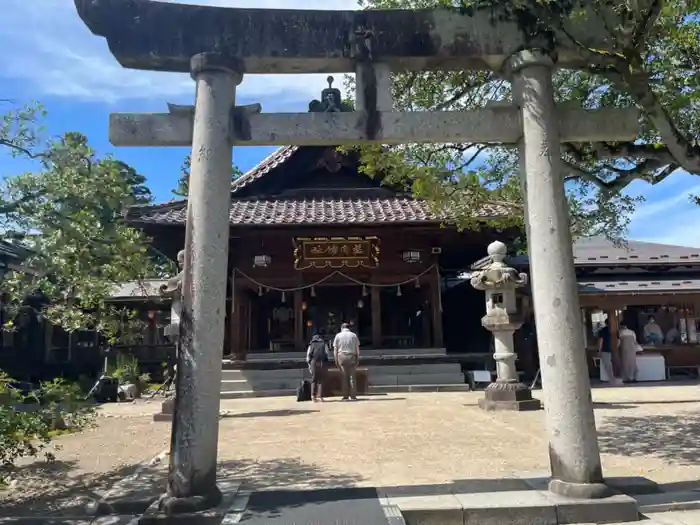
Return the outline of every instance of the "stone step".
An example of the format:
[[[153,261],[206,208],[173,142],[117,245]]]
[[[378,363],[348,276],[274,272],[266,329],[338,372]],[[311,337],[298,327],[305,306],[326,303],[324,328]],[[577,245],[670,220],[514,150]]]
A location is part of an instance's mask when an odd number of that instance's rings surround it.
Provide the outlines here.
[[[594,500],[573,499],[559,496],[545,491],[527,490],[516,490],[499,492],[465,493],[422,495],[404,495],[399,492],[392,494],[392,489],[379,490],[380,499],[389,504],[398,507],[407,524],[419,523],[423,525],[468,524],[496,524],[517,523],[523,525],[549,525],[587,523],[614,523],[635,521],[639,518],[635,500],[628,496],[620,495]]]
[[[422,384],[420,385],[404,385],[382,386],[369,386],[368,391],[369,395],[382,394],[405,393],[418,392],[467,392],[471,390],[468,384],[446,384],[436,385]],[[296,395],[296,387],[292,388],[267,390],[256,390],[252,389],[242,390],[221,390],[220,399],[236,399],[260,397],[288,397]]]
[[[373,386],[408,385],[431,384],[456,384],[465,383],[464,375],[460,372],[454,373],[427,374],[376,375],[369,373],[369,384]]]
[[[362,350],[362,355],[369,357],[373,357],[392,356],[392,357],[405,356],[409,357],[414,356],[446,356],[446,349],[442,348],[408,348],[406,349],[374,349]],[[247,360],[250,362],[296,360],[305,360],[305,352],[256,352],[247,354]]]
[[[700,490],[689,490],[687,491],[665,492],[661,493],[640,495],[636,496],[637,501],[641,512],[643,513],[696,510],[700,509]]]
[[[287,397],[296,395],[296,388],[294,389],[264,390],[254,390],[232,391],[222,391],[220,395],[220,399],[239,399],[244,398],[267,397]]]
[[[286,369],[260,370],[222,370],[222,380],[245,380],[249,381],[270,380],[285,380],[292,379],[300,381],[302,378],[311,376],[308,370],[305,366],[304,368]]]
[[[371,365],[367,367],[369,372],[370,377],[408,375],[414,376],[444,374],[461,374],[461,367],[459,363],[437,363],[433,364],[411,365]],[[246,380],[250,381],[276,379],[284,379],[293,378],[299,380],[310,375],[306,367],[290,369],[254,370],[237,370],[233,369],[227,370],[222,370],[222,380]]]
[[[384,375],[376,376],[369,374],[369,386],[405,386],[426,384],[431,385],[442,385],[465,384],[464,375],[460,373],[440,374],[429,374],[419,375],[415,374],[397,375]],[[295,377],[269,377],[238,379],[224,379],[221,383],[221,391],[271,390],[296,389],[303,378],[308,379],[308,374]]]
[[[466,392],[470,391],[470,387],[468,384],[460,383],[454,384],[438,384],[400,385],[369,386],[369,392],[372,394],[381,394],[420,392]]]
[[[301,383],[301,378],[297,379],[291,378],[284,378],[280,379],[272,378],[268,379],[251,381],[242,380],[226,381],[222,381],[221,388],[221,392],[228,391],[244,391],[251,390],[256,391],[279,390],[295,390]]]
[[[401,375],[406,374],[415,375],[430,374],[455,373],[461,373],[461,365],[458,363],[432,363],[428,364],[406,365],[390,365],[368,366],[371,376],[386,375]]]

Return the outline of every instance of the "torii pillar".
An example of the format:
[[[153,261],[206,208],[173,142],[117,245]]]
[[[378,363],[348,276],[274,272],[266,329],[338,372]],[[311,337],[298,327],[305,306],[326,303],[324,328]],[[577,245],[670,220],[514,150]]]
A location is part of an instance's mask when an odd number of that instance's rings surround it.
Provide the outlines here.
[[[232,164],[232,145],[230,139],[230,116],[235,104],[236,89],[242,78],[242,65],[236,60],[213,53],[203,53],[191,57],[191,74],[196,83],[196,93],[187,215],[178,362],[175,405],[171,442],[171,459],[167,493],[160,503],[161,508],[169,514],[198,511],[218,505],[222,496],[216,485],[221,374],[221,356],[224,340],[224,315],[226,303],[230,196],[230,168]]]
[[[584,344],[573,255],[569,213],[561,162],[559,127],[552,87],[553,62],[550,57],[536,51],[522,51],[511,58],[506,64],[512,79],[515,102],[522,112],[523,140],[520,150],[521,175],[527,198],[526,214],[528,249],[542,381],[552,479],[549,484],[550,491],[564,495],[585,498],[599,498],[610,494],[603,478]]]

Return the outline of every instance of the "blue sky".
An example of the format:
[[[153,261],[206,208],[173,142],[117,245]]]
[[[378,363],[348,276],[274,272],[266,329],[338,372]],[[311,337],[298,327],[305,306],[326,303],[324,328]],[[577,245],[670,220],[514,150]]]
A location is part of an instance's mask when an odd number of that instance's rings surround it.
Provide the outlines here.
[[[111,56],[104,41],[92,35],[77,16],[72,0],[3,0],[3,15],[0,19],[0,70],[0,99],[10,99],[18,103],[40,100],[49,112],[46,124],[50,135],[59,135],[66,131],[80,131],[89,137],[91,143],[100,153],[111,152],[147,176],[149,185],[159,201],[169,200],[177,181],[182,160],[187,153],[187,148],[113,148],[107,139],[109,112],[160,112],[166,110],[166,102],[192,104],[194,95],[194,84],[188,75],[146,72],[123,69]],[[680,172],[654,187],[638,181],[628,188],[629,193],[646,198],[634,215],[629,234],[630,239],[700,247],[700,208],[687,201],[690,193],[700,194],[700,178]],[[325,86],[325,75],[258,75],[245,78],[238,91],[238,104],[260,102],[265,112],[286,111],[306,111],[309,100],[318,97]],[[235,163],[245,171],[269,154],[274,148],[243,147],[234,149]],[[289,7],[289,0],[192,0],[193,3],[242,7]],[[305,0],[302,7],[312,9],[354,9],[356,0]],[[0,155],[0,176],[21,172],[28,166]],[[336,84],[342,88],[342,75],[337,75]]]

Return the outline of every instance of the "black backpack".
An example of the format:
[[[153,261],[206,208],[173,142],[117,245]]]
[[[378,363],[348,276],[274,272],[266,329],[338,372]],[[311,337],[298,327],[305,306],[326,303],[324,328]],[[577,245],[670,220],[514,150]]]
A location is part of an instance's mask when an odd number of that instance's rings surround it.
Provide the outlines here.
[[[306,380],[302,380],[301,384],[297,390],[297,402],[311,401],[312,397],[311,390],[311,385],[310,381]]]
[[[326,348],[326,343],[322,341],[312,341],[310,344],[311,348],[310,361],[320,363],[325,363],[329,361],[328,354]]]

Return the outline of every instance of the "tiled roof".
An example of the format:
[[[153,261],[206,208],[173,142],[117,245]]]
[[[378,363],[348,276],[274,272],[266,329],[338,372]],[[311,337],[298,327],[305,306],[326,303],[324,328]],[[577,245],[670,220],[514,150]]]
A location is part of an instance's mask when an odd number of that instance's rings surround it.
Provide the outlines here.
[[[162,285],[167,284],[167,280],[155,279],[150,279],[139,282],[137,281],[129,281],[115,285],[114,289],[110,296],[111,299],[119,299],[155,297],[161,297],[160,288]]]
[[[604,237],[579,238],[573,245],[574,260],[575,266],[627,266],[631,264],[638,266],[656,266],[669,264],[678,265],[688,264],[700,265],[700,248],[687,247],[659,244],[637,241],[628,241],[625,245],[617,246]],[[508,263],[517,267],[527,266],[529,262],[527,254],[521,254],[508,259]],[[475,270],[481,269],[491,262],[489,257],[484,257],[473,264],[471,268]]]
[[[442,219],[432,212],[425,201],[399,196],[379,198],[347,198],[327,197],[296,199],[245,200],[232,200],[230,212],[230,225],[311,225],[315,224],[386,223],[438,222]],[[133,222],[144,222],[160,224],[184,224],[186,216],[186,201],[131,210],[129,219]],[[484,206],[483,218],[505,214],[505,207],[500,205]]]
[[[637,264],[644,263],[648,264],[681,263],[685,262],[700,263],[700,249],[696,248],[635,241],[630,241],[621,246],[616,246],[604,237],[593,237],[578,240],[574,245],[574,257],[577,263],[584,264],[594,262],[607,265],[612,264],[624,265],[633,262]]]
[[[340,224],[361,223],[365,224],[388,223],[440,222],[446,215],[439,216],[432,211],[427,202],[400,194],[383,196],[377,195],[375,191],[334,189],[334,194],[320,195],[303,195],[297,198],[289,196],[255,199],[248,197],[236,199],[236,192],[260,179],[287,161],[297,152],[307,148],[295,146],[286,146],[278,149],[245,174],[233,181],[231,186],[232,198],[230,213],[230,224],[238,226]],[[130,207],[126,219],[134,223],[169,224],[185,224],[187,201],[183,199],[158,205]],[[495,203],[484,205],[481,215],[484,218],[502,216],[511,212],[506,204]]]
[[[266,174],[289,159],[299,148],[298,146],[285,146],[276,150],[257,165],[243,175],[239,177],[232,182],[232,192],[233,194]]]
[[[689,279],[679,278],[670,278],[660,279],[656,278],[650,279],[644,279],[638,278],[623,280],[600,280],[590,281],[579,278],[579,292],[585,294],[620,294],[631,295],[657,293],[696,293],[700,292],[700,278]]]

